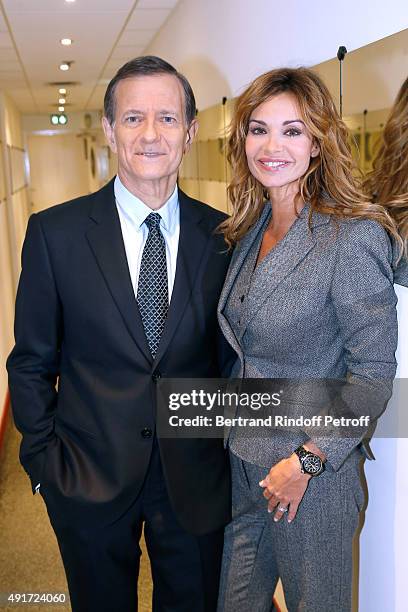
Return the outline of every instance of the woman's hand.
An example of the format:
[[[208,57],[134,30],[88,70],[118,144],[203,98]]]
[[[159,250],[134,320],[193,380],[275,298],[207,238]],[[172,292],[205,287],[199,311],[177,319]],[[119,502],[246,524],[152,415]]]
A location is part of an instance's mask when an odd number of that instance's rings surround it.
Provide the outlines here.
[[[274,516],[274,521],[279,521],[287,511],[289,513],[287,519],[289,523],[295,518],[298,508],[308,485],[311,476],[301,472],[299,460],[296,454],[293,453],[289,458],[282,460],[272,467],[267,476],[259,483],[264,489],[263,495],[268,501],[268,512],[272,512],[278,506]]]

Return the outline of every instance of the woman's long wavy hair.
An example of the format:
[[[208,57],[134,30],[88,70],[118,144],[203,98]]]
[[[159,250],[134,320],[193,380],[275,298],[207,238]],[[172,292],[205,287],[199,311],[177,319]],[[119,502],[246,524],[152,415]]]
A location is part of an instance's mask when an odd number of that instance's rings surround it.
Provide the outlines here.
[[[260,216],[265,200],[269,198],[268,192],[259,181],[254,178],[249,170],[245,150],[245,145],[251,113],[262,103],[277,95],[284,93],[290,94],[296,99],[302,118],[314,141],[318,143],[320,150],[319,155],[311,160],[306,174],[301,178],[299,192],[302,200],[311,203],[310,215],[315,211],[332,214],[340,218],[350,217],[376,219],[389,233],[397,237],[396,227],[394,221],[384,208],[378,204],[367,202],[355,174],[356,168],[352,157],[348,131],[345,125],[339,116],[330,92],[317,74],[306,68],[283,68],[270,71],[258,77],[237,99],[233,118],[229,129],[227,157],[232,170],[232,178],[228,188],[228,193],[233,209],[232,215],[221,224],[220,228],[228,245],[232,246],[243,237]]]
[[[373,170],[367,177],[365,184],[365,189],[368,197],[386,208],[395,221],[404,245],[405,253],[408,253],[408,77],[402,85],[397,96],[383,131],[382,137],[373,164]]]

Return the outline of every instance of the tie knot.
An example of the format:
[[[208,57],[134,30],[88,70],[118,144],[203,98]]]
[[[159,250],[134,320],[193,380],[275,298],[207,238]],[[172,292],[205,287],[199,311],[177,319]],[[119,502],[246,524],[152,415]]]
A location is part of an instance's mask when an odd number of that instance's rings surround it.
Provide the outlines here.
[[[158,229],[160,225],[161,217],[159,213],[150,213],[145,220],[145,222],[149,230],[149,231],[153,229]]]

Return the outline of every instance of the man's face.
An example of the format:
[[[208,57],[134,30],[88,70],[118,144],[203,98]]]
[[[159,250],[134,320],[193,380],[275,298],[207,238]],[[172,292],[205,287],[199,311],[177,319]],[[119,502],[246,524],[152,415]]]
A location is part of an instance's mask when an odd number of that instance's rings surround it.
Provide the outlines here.
[[[189,148],[197,128],[195,119],[189,127],[186,122],[184,91],[180,82],[175,76],[167,74],[139,76],[120,81],[117,85],[115,93],[116,106],[114,123],[112,127],[104,117],[103,125],[111,150],[118,155],[118,175],[129,191],[173,189],[176,182],[178,170],[184,154]]]

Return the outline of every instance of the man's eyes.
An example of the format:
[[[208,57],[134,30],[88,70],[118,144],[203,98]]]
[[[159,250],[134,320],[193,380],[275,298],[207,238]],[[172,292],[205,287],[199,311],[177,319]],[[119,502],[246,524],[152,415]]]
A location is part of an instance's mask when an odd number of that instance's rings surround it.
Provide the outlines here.
[[[177,120],[176,119],[174,116],[162,116],[162,118],[161,118],[163,123],[171,124],[176,123]]]
[[[125,117],[125,123],[130,124],[135,124],[140,123],[144,120],[142,116],[132,115],[128,115],[130,116]],[[176,117],[168,115],[164,115],[159,118],[159,121],[163,123],[171,125],[177,123],[177,121]]]

